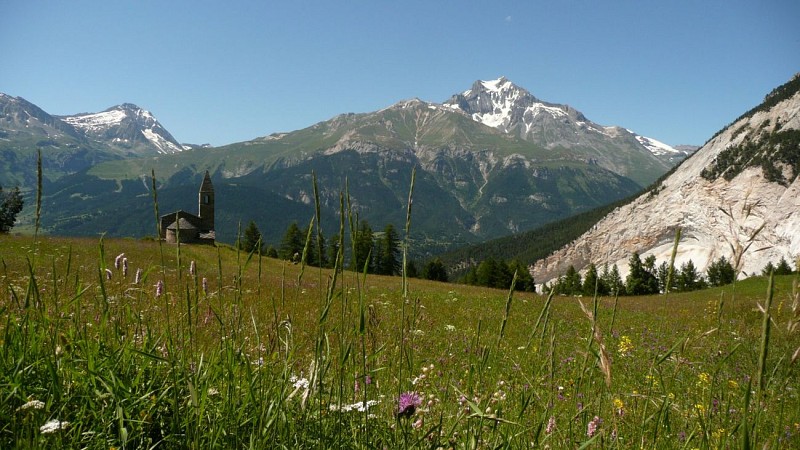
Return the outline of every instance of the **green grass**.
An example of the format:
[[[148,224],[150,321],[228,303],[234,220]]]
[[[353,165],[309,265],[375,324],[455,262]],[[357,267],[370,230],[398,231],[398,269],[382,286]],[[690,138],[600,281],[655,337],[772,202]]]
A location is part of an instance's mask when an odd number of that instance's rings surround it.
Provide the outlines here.
[[[411,280],[406,298],[399,278],[333,272],[240,253],[228,247],[176,246],[126,239],[0,237],[0,448],[524,448],[549,446],[553,448],[703,448],[755,447],[788,448],[800,446],[800,400],[797,393],[798,363],[789,363],[800,337],[787,331],[792,312],[792,276],[775,279],[763,389],[757,391],[763,322],[757,303],[767,304],[767,279],[754,277],[731,286],[663,297],[581,298],[554,297],[547,308],[545,296]],[[410,417],[396,417],[398,394],[409,391],[419,394],[421,403]],[[49,419],[70,422],[64,428],[45,434],[40,429]],[[114,266],[115,257],[123,252],[129,263],[127,276]],[[605,354],[608,358],[610,381],[599,363]],[[590,422],[598,426],[594,436],[586,435]],[[579,300],[594,317],[591,321],[581,310]],[[134,285],[136,269],[142,269],[142,280]],[[156,296],[157,282],[164,282],[163,294]]]

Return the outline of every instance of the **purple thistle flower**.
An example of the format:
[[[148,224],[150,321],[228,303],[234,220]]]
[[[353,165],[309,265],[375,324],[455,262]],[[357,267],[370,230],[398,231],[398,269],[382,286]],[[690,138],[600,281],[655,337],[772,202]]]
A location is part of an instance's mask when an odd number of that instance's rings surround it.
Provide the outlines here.
[[[127,258],[123,258],[122,261],[122,269],[123,277],[125,277],[127,276],[128,268],[128,260]]]
[[[155,294],[156,297],[160,297],[163,293],[164,287],[163,281],[159,280],[155,286],[156,289]]]
[[[411,416],[415,413],[417,407],[421,405],[422,401],[420,396],[416,392],[411,391],[402,393],[398,399],[398,408],[397,417],[405,417],[407,418]]]
[[[120,268],[120,264],[125,254],[123,252],[116,257],[114,261],[114,265],[115,269],[119,270]]]

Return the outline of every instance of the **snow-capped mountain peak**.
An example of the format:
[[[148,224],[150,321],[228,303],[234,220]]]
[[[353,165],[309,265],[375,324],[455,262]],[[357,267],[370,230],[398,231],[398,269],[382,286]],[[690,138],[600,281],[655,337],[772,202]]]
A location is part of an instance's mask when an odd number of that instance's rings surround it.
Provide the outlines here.
[[[71,116],[61,117],[64,121],[81,130],[89,136],[98,139],[111,140],[113,144],[128,151],[141,152],[135,148],[147,147],[154,148],[156,152],[165,154],[182,151],[183,147],[161,125],[152,113],[134,104],[124,103],[97,113],[83,113]]]
[[[516,85],[505,77],[492,80],[478,80],[467,90],[455,95],[443,104],[446,108],[463,113],[475,121],[551,149],[571,149],[583,153],[588,152],[598,164],[612,171],[618,170],[625,158],[635,158],[640,171],[664,172],[689,154],[654,139],[640,136],[622,127],[599,125],[589,120],[579,111],[568,105],[545,102],[537,98],[528,91]],[[638,172],[622,174],[634,177],[645,185],[649,182],[647,177],[640,177]]]

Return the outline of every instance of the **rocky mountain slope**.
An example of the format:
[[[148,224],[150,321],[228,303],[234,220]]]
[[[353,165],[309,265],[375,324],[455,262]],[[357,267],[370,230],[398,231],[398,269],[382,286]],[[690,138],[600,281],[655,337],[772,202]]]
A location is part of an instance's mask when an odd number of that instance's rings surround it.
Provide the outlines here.
[[[744,115],[716,135],[682,164],[654,190],[615,210],[603,219],[590,231],[550,256],[535,263],[532,269],[536,281],[545,282],[563,274],[570,264],[579,270],[592,262],[598,265],[617,264],[623,276],[627,269],[627,261],[633,251],[644,255],[655,255],[658,261],[669,261],[676,228],[683,230],[675,263],[679,266],[690,259],[700,272],[721,256],[735,262],[743,276],[759,273],[768,262],[776,263],[782,256],[791,262],[800,255],[800,99],[800,75],[766,96],[765,102]]]

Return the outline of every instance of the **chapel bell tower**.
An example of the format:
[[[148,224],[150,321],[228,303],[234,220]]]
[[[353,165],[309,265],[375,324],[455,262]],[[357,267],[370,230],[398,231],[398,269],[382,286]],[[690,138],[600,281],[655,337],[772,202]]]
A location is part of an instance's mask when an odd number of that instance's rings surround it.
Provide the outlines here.
[[[198,216],[202,221],[204,229],[210,231],[215,229],[214,224],[214,189],[208,171],[206,171],[199,192],[199,211]]]

